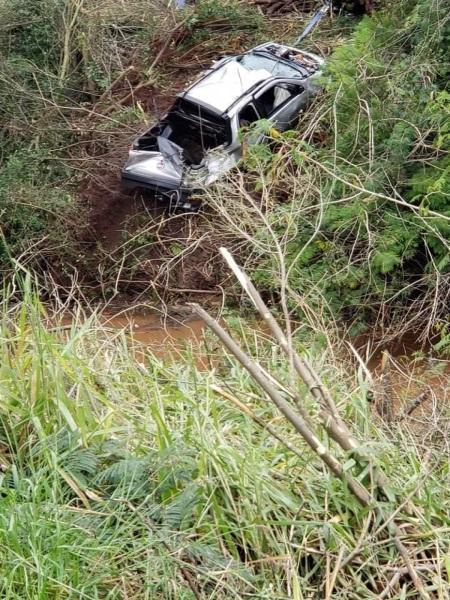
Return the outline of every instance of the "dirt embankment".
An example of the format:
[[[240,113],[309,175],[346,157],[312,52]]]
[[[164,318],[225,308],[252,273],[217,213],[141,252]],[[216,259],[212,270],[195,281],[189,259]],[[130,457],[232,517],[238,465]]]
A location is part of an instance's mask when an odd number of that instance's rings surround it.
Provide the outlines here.
[[[84,237],[86,242],[91,240],[107,251],[113,251],[121,241],[122,233],[127,229],[127,221],[140,210],[143,199],[123,188],[120,177],[121,169],[127,157],[129,146],[139,132],[133,128],[115,128],[113,122],[113,133],[105,135],[96,129],[91,143],[87,149],[90,160],[84,177],[80,184],[79,195],[80,202],[88,209],[88,221]],[[158,90],[152,85],[143,85],[132,76],[111,90],[113,103],[117,99],[120,106],[138,107],[143,113],[142,130],[152,120],[162,115],[170,106],[175,96],[175,90]],[[145,199],[157,217],[161,217],[165,212],[154,200],[150,194],[146,194]],[[105,117],[104,113],[99,113],[100,120]],[[106,110],[112,105],[108,104]]]
[[[168,215],[164,206],[156,201],[152,195],[141,191],[131,192],[121,186],[120,173],[133,138],[139,133],[139,127],[117,125],[108,105],[98,106],[99,114],[91,117],[90,131],[85,122],[79,127],[88,131],[83,156],[77,158],[83,174],[77,193],[80,208],[87,217],[86,222],[76,233],[76,244],[78,248],[78,262],[79,282],[93,296],[109,297],[113,294],[123,293],[130,297],[139,295],[146,289],[163,290],[162,263],[174,258],[174,243],[184,247],[198,228],[199,217],[184,214]],[[176,92],[200,69],[196,68],[177,75],[170,89],[157,89],[152,85],[143,85],[132,77],[124,81],[112,90],[112,99],[119,107],[130,106],[142,112],[142,130],[165,112],[172,102]],[[172,287],[214,289],[214,285],[198,276],[197,264],[206,249],[199,248],[194,252],[189,253],[171,276]]]

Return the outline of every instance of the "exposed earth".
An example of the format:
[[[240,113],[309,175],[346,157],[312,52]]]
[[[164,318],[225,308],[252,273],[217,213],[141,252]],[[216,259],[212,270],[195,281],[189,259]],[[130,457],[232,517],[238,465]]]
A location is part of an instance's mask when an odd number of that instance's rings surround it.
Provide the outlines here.
[[[94,303],[99,296],[128,304],[141,302],[145,296],[155,302],[178,303],[194,298],[220,295],[229,276],[218,257],[218,248],[225,243],[217,225],[221,218],[205,203],[198,214],[168,213],[163,205],[157,202],[150,192],[131,192],[123,188],[120,181],[120,172],[133,139],[166,112],[179,92],[215,59],[227,54],[239,53],[249,48],[249,37],[242,31],[231,31],[220,21],[208,24],[209,29],[215,31],[214,43],[204,41],[198,45],[182,46],[188,32],[181,26],[174,29],[167,38],[156,42],[152,48],[155,58],[145,76],[132,62],[106,92],[94,102],[87,114],[72,124],[80,140],[72,159],[80,174],[73,185],[73,192],[78,202],[75,210],[84,216],[75,215],[78,258],[76,262],[77,283]],[[276,10],[270,22],[273,39],[291,39],[299,29],[298,12],[290,19]],[[71,288],[73,276],[68,265],[62,264],[47,265],[62,292]],[[332,50],[326,36],[322,41],[313,43],[313,50],[324,57]],[[130,123],[122,123],[124,106],[140,115]],[[305,3],[304,23],[308,20],[312,4]],[[233,240],[228,237],[225,245],[233,245]]]

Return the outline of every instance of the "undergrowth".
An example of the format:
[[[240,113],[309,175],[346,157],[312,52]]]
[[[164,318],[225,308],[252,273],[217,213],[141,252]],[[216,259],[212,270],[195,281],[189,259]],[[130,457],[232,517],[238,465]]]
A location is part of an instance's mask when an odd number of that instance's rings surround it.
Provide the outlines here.
[[[324,24],[304,43],[325,54],[334,46],[323,79],[325,94],[301,117],[298,130],[279,137],[270,144],[248,147],[243,165],[246,171],[208,193],[205,216],[167,218],[145,198],[135,203],[142,218],[135,218],[133,200],[121,193],[119,175],[129,143],[143,123],[159,115],[176,91],[220,54],[236,52],[275,35],[287,41],[299,32],[302,18],[270,22],[246,2],[203,0],[185,11],[163,10],[159,4],[138,0],[120,5],[103,0],[91,5],[83,0],[32,2],[5,1],[0,8],[3,27],[0,37],[1,140],[0,209],[2,217],[1,267],[11,268],[11,256],[68,290],[74,281],[85,286],[84,292],[108,298],[121,292],[139,294],[145,289],[166,302],[190,291],[231,289],[216,261],[217,247],[226,243],[247,259],[260,288],[277,302],[290,289],[290,310],[325,323],[344,320],[355,334],[376,323],[378,327],[393,325],[396,330],[420,329],[424,338],[440,332],[444,346],[448,327],[449,280],[448,95],[446,88],[448,64],[444,57],[449,35],[444,1],[406,0],[396,3],[378,3],[378,10],[358,22],[349,38],[349,18],[332,19],[330,32]],[[129,235],[117,233],[117,247],[108,247],[103,233],[130,227]]]
[[[227,218],[224,230],[231,227],[240,240],[248,246],[248,261],[261,288],[278,295],[289,287],[293,301],[290,308],[299,313],[316,312],[324,319],[344,319],[357,334],[369,323],[383,327],[391,324],[396,330],[421,329],[425,337],[445,325],[450,300],[449,257],[450,220],[449,155],[448,62],[445,58],[450,33],[446,3],[412,0],[390,4],[358,23],[350,40],[337,47],[328,60],[323,80],[325,94],[300,120],[298,129],[269,140],[267,145],[248,146],[243,166],[247,172],[211,191],[208,202]]]
[[[105,329],[95,315],[87,319],[79,312],[67,326],[67,315],[48,317],[28,283],[20,305],[6,300],[2,303],[0,382],[0,587],[2,598],[193,598],[192,585],[201,598],[343,598],[347,599],[378,598],[401,565],[387,535],[374,532],[383,525],[372,512],[359,506],[347,489],[328,472],[278,416],[231,357],[208,340],[208,353],[215,366],[199,372],[194,362],[202,351],[186,352],[183,364],[163,363],[120,333]],[[414,563],[434,597],[444,600],[447,590],[449,505],[447,496],[449,479],[446,443],[441,431],[428,431],[426,448],[404,425],[387,430],[372,417],[366,398],[366,383],[346,380],[336,364],[323,354],[310,357],[331,389],[342,413],[360,438],[366,440],[366,453],[381,464],[392,484],[391,495],[414,500],[414,512],[405,516],[404,541],[418,544],[421,558]],[[303,459],[293,454],[215,392],[212,383],[237,396],[303,451]],[[277,348],[241,327],[245,346],[281,379],[287,377],[287,364]],[[406,577],[402,576],[387,597],[416,598]],[[349,456],[345,468],[350,470],[355,461]],[[194,580],[189,585],[186,570]]]
[[[5,0],[1,5],[0,59],[1,127],[0,213],[2,217],[0,268],[13,270],[19,263],[45,273],[48,294],[59,285],[52,277],[63,272],[81,298],[86,290],[75,286],[81,263],[103,293],[116,294],[120,286],[150,285],[182,291],[190,285],[170,269],[195,256],[195,282],[217,282],[217,239],[247,261],[257,286],[286,312],[302,316],[317,333],[318,349],[305,353],[328,384],[343,416],[365,443],[364,453],[383,467],[392,486],[383,502],[387,513],[397,509],[395,498],[402,499],[403,540],[430,594],[445,600],[449,579],[448,422],[430,423],[425,435],[417,435],[403,423],[387,426],[374,417],[368,403],[368,384],[362,373],[350,378],[319,342],[325,331],[341,331],[343,318],[358,331],[369,321],[400,324],[397,331],[412,327],[441,332],[441,350],[448,347],[449,253],[447,66],[443,52],[449,39],[444,1],[402,0],[359,22],[350,41],[341,38],[338,21],[330,39],[338,44],[325,73],[326,92],[301,119],[299,129],[247,150],[244,168],[207,194],[209,207],[201,217],[151,219],[140,213],[134,233],[113,253],[91,234],[86,223],[94,195],[113,198],[105,210],[120,208],[124,198],[116,193],[117,177],[129,139],[170,94],[179,75],[184,80],[221,53],[236,52],[268,37],[268,22],[248,2],[204,0],[180,13],[147,1]],[[208,338],[205,347],[183,354],[183,363],[167,364],[119,333],[109,331],[96,316],[57,314],[48,316],[33,285],[15,278],[2,291],[0,336],[0,595],[6,599],[89,598],[238,598],[269,599],[417,597],[383,523],[371,509],[363,509],[292,432],[232,358]],[[240,323],[234,324],[248,351],[282,381],[290,381],[289,366],[278,348]],[[217,393],[218,386],[237,396],[301,450],[301,458],[293,454]],[[355,456],[340,456],[348,473],[355,468]],[[198,370],[197,359],[207,352],[210,370]],[[299,21],[284,35],[294,37]],[[370,459],[363,480],[371,480]],[[159,249],[149,261],[148,247]]]

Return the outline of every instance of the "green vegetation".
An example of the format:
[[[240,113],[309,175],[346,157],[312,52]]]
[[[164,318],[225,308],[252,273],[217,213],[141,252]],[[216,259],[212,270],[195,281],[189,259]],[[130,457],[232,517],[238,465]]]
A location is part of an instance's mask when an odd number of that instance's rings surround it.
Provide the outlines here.
[[[315,51],[330,52],[322,95],[301,118],[298,129],[279,136],[261,122],[271,144],[247,147],[242,169],[206,192],[206,208],[200,215],[155,215],[145,201],[121,194],[118,175],[128,144],[142,124],[168,105],[173,94],[221,53],[235,52],[269,38],[292,41],[307,17],[299,15],[271,21],[245,0],[201,0],[179,12],[145,0],[3,0],[0,4],[0,266],[5,278],[0,304],[0,596],[8,600],[87,599],[227,599],[278,600],[390,598],[400,600],[419,597],[378,508],[402,522],[401,537],[430,596],[446,599],[450,580],[448,419],[433,386],[425,388],[433,407],[418,428],[409,427],[407,418],[387,424],[375,416],[368,399],[374,394],[366,368],[351,376],[336,359],[343,347],[329,343],[349,327],[354,334],[371,325],[441,335],[436,347],[442,354],[450,348],[450,252],[448,43],[449,18],[444,0],[377,1],[378,11],[359,20],[339,16],[321,24],[308,42]],[[345,419],[363,445],[354,454],[340,451],[323,433],[321,438],[353,477],[372,490],[376,505],[363,508],[278,414],[251,379],[213,339],[168,365],[121,333],[109,331],[98,316],[71,315],[69,307],[83,299],[108,301],[123,292],[140,299],[178,299],[186,293],[235,289],[216,252],[220,244],[230,247],[274,309],[302,320],[293,342],[320,372]],[[301,394],[316,426],[318,409],[305,385],[293,380],[289,362],[275,345],[235,317],[231,322],[247,351],[289,389]],[[300,451],[295,454],[241,412],[220,390],[240,400]],[[373,491],[377,465],[382,466],[390,485]],[[49,318],[40,298],[53,299],[61,310]],[[429,377],[442,376],[441,367],[429,357]],[[207,353],[210,369],[200,370],[196,360]],[[383,393],[392,405],[388,377]]]
[[[187,353],[185,364],[167,366],[142,349],[137,362],[130,341],[103,328],[95,316],[83,323],[79,317],[58,333],[58,317],[53,317],[50,331],[42,307],[28,290],[21,305],[3,302],[1,330],[0,405],[0,509],[1,597],[7,599],[66,598],[194,598],[182,570],[190,572],[203,598],[308,598],[312,594],[348,599],[377,598],[399,564],[386,533],[374,534],[381,524],[371,512],[361,508],[341,483],[333,479],[296,436],[280,419],[230,357],[217,351],[215,370],[200,373]],[[409,523],[404,540],[410,532],[424,555],[440,564],[448,550],[448,461],[442,451],[446,435],[442,428],[427,427],[427,449],[399,426],[388,432],[373,423],[366,399],[365,383],[333,384],[333,391],[356,434],[373,440],[365,451],[383,465],[400,499],[414,493],[415,514],[401,516]],[[213,383],[224,386],[302,449],[303,459],[295,456],[212,390]],[[247,333],[246,343],[262,364],[286,380],[286,362],[276,349]],[[342,375],[323,353],[319,363],[311,357],[330,382],[343,381]],[[445,575],[424,575],[437,598],[445,598]],[[392,598],[416,597],[405,580]],[[358,546],[359,554],[347,563],[346,558]],[[332,576],[338,555],[341,568]],[[356,462],[349,458],[346,469]]]
[[[353,324],[355,333],[362,325],[382,319],[386,323],[401,319],[408,328],[423,327],[431,314],[431,325],[448,315],[450,263],[450,227],[449,96],[446,90],[449,69],[446,57],[450,36],[448,12],[445,3],[415,0],[386,4],[386,8],[362,20],[356,27],[351,39],[336,48],[329,59],[324,82],[326,94],[302,120],[298,133],[290,132],[275,140],[279,151],[274,153],[263,147],[249,147],[246,167],[254,173],[255,187],[271,210],[268,214],[256,216],[255,206],[249,207],[249,230],[255,243],[253,253],[260,287],[277,293],[283,285],[296,293],[292,308],[302,307],[297,296],[305,297],[309,308]],[[244,211],[248,196],[243,202],[240,182],[233,190],[225,189],[216,204],[224,204],[226,194]],[[274,251],[273,236],[283,248],[281,257]],[[273,229],[268,234],[266,219]],[[287,273],[287,281],[282,281],[282,273]]]
[[[0,208],[3,235],[0,248],[0,266],[2,270],[11,267],[10,257],[19,258],[37,271],[48,270],[54,274],[62,270],[72,275],[75,261],[82,275],[91,273],[92,241],[88,212],[107,188],[111,197],[120,186],[118,174],[126,149],[146,118],[143,106],[152,111],[157,109],[157,103],[150,102],[154,92],[171,97],[177,92],[172,81],[175,72],[180,69],[186,72],[185,78],[197,73],[231,43],[239,47],[245,34],[247,44],[263,35],[265,22],[261,14],[254,8],[236,0],[225,2],[205,0],[185,11],[162,10],[161,4],[141,0],[119,3],[112,0],[98,0],[93,3],[82,0],[4,0],[0,5],[0,94],[3,99],[0,108]],[[92,197],[79,194],[94,180],[101,182]],[[146,104],[129,95],[133,89],[141,89]],[[79,239],[89,238],[89,252],[85,255]],[[100,251],[93,260],[98,264],[103,257]],[[104,205],[114,203],[107,198]]]

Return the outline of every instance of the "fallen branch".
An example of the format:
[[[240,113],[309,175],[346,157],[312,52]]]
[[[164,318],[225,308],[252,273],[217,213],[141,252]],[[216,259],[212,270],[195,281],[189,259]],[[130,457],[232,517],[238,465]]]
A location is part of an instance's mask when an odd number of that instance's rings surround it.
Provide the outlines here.
[[[103,92],[94,105],[91,110],[91,114],[88,115],[88,119],[92,118],[96,113],[97,109],[107,97],[109,94],[117,85],[123,79],[130,73],[137,69],[132,65],[130,65],[119,74],[112,82],[104,92]]]
[[[187,17],[175,26],[167,37],[164,43],[155,58],[146,72],[147,79],[139,84],[123,97],[116,102],[117,105],[122,106],[132,99],[136,93],[136,92],[145,87],[154,83],[151,77],[152,72],[164,55],[172,42],[177,37],[173,34],[177,33],[186,23],[189,17]],[[116,105],[111,105],[103,114],[107,114],[113,110],[114,110]]]
[[[429,399],[432,391],[431,387],[428,385],[419,395],[408,403],[404,408],[401,414],[399,415],[398,420],[399,422],[405,419],[411,415],[422,403]]]

